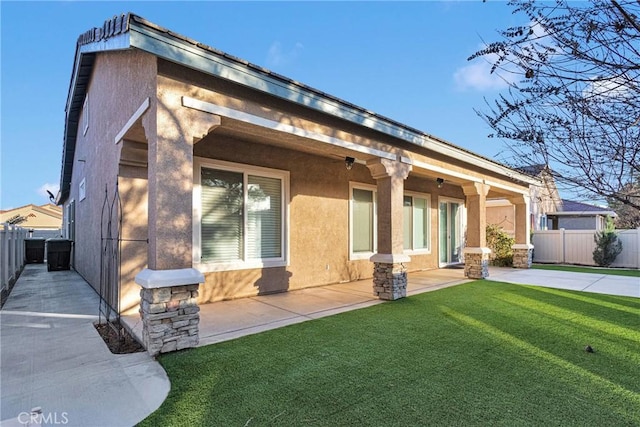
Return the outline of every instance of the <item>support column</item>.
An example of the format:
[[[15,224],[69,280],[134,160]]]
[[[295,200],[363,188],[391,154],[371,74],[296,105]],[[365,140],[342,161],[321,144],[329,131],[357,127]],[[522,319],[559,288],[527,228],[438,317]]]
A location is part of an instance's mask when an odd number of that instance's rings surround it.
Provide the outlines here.
[[[148,233],[149,237],[148,254],[148,267],[155,270],[190,268],[192,264],[192,243],[193,147],[194,142],[206,135],[220,125],[220,117],[200,111],[182,106],[180,97],[173,94],[161,94],[158,99],[155,133],[149,131],[148,172]]]
[[[528,269],[532,266],[533,250],[534,246],[530,242],[530,197],[527,195],[520,195],[510,199],[515,206],[515,243],[512,247],[513,251],[513,267],[516,268]]]
[[[486,244],[486,197],[490,188],[487,184],[473,182],[462,186],[466,198],[467,218],[467,224],[466,243],[464,251],[465,265],[465,276],[472,279],[482,279],[489,276],[488,266],[490,251]]]
[[[404,263],[410,262],[410,257],[403,254],[403,209],[404,181],[410,173],[412,166],[395,160],[381,159],[376,159],[366,163],[377,184],[377,253],[370,258],[374,265],[374,295],[385,300],[395,300],[406,296],[407,276]]]
[[[204,283],[204,277],[201,273],[194,269],[167,270],[157,271],[145,269],[136,276],[135,280],[142,288],[140,292],[141,297],[140,312],[143,328],[143,344],[148,353],[152,356],[163,353],[189,348],[196,347],[199,341],[199,308],[197,301],[199,283]]]

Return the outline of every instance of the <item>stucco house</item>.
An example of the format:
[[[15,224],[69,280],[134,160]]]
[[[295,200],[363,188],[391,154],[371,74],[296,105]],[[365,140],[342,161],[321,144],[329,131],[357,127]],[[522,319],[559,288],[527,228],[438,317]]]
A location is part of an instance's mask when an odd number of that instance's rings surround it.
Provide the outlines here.
[[[529,218],[529,187],[539,180],[437,138],[165,29],[131,13],[108,19],[102,27],[91,29],[79,37],[67,103],[61,179],[57,202],[74,221],[65,223],[75,242],[74,268],[97,289],[112,287],[112,301],[122,312],[141,303],[138,283],[203,281],[196,295],[200,303],[370,278],[374,293],[385,300],[404,296],[408,272],[440,268],[464,261],[467,277],[486,278],[487,252],[485,234],[487,200],[508,198],[514,205],[516,250],[521,256],[518,268],[530,266]],[[105,284],[104,269],[113,264],[105,243],[114,239],[118,240],[116,280]]]
[[[529,194],[530,201],[529,208],[529,218],[530,226],[532,231],[547,229],[547,214],[558,210],[562,202],[555,181],[551,172],[547,165],[536,164],[518,168],[518,171],[537,178],[537,182],[530,185]],[[508,198],[496,199],[487,201],[487,223],[500,226],[507,234],[515,235],[515,206]]]
[[[30,204],[16,208],[0,211],[0,224],[5,223],[9,223],[18,225],[29,230],[32,237],[59,237],[62,229],[62,209],[58,206],[51,204],[37,205]]]
[[[519,171],[538,178],[538,183],[530,185],[530,209],[529,216],[531,231],[546,230],[558,230],[563,228],[569,230],[602,230],[605,226],[607,217],[615,218],[617,214],[609,209],[561,198],[551,171],[547,165],[532,165],[518,169]],[[515,235],[515,206],[507,199],[494,199],[487,201],[487,223],[500,226],[507,234]]]

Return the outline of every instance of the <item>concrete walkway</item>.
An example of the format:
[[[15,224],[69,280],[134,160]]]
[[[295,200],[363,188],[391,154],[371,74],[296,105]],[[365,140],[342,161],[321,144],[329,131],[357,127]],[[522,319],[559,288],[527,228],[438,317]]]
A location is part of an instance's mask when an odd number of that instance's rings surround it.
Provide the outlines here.
[[[168,394],[170,384],[164,371],[159,364],[145,352],[121,355],[111,353],[93,325],[98,320],[99,295],[74,271],[47,272],[44,264],[31,264],[26,266],[0,314],[1,361],[0,386],[0,422],[2,426],[24,426],[29,417],[27,413],[34,407],[41,407],[43,425],[130,427],[143,419],[160,406]]]
[[[581,273],[551,270],[534,269],[524,270],[519,269],[490,267],[490,275],[487,280],[500,281],[509,283],[531,285],[561,289],[623,296],[640,297],[640,277],[618,276],[594,273]]]

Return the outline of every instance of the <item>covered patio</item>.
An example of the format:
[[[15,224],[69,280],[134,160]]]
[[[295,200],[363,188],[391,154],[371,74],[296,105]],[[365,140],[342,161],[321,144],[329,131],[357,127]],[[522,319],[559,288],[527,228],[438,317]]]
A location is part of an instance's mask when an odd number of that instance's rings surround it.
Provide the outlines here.
[[[281,293],[241,298],[200,305],[199,340],[198,347],[225,341],[289,325],[383,303],[384,301],[373,295],[371,291],[371,278],[358,281],[308,288]],[[420,271],[409,275],[407,294],[412,295],[432,291],[467,282],[462,268],[449,268]],[[122,324],[142,342],[142,323],[139,313],[131,312],[122,316]]]

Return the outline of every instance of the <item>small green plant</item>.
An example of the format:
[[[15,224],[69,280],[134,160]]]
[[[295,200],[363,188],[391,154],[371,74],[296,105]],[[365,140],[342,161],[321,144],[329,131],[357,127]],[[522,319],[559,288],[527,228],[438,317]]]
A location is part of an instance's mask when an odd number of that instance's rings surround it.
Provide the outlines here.
[[[514,238],[510,237],[502,228],[497,225],[491,224],[486,226],[486,233],[487,245],[491,250],[492,252],[490,256],[490,264],[494,266],[500,266],[504,267],[513,265],[513,252],[512,247],[515,242]]]
[[[615,260],[622,250],[622,242],[618,239],[613,220],[609,217],[607,217],[606,225],[604,229],[595,233],[594,239],[596,246],[593,252],[593,256],[594,262],[600,266],[605,267],[609,267]]]

